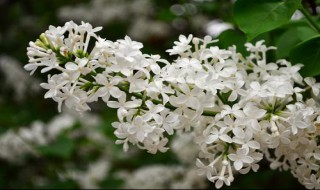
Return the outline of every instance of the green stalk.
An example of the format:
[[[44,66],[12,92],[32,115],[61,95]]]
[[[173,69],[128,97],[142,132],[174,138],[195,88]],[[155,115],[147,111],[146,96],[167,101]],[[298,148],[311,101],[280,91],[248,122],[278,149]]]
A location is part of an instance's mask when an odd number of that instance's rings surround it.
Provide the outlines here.
[[[299,9],[306,18],[307,19],[309,24],[319,33],[320,33],[320,26],[316,23],[318,22],[314,21],[312,17],[305,8],[304,9],[302,5]]]

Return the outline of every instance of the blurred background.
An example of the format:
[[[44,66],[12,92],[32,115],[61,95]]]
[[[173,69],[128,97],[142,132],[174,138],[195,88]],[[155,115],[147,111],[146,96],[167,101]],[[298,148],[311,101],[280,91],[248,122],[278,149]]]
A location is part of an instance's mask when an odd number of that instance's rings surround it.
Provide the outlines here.
[[[35,41],[50,25],[61,26],[67,21],[72,20],[79,24],[82,20],[90,23],[94,26],[104,26],[103,30],[99,32],[100,37],[112,40],[116,40],[128,35],[134,40],[142,42],[144,46],[143,52],[151,54],[158,54],[170,60],[165,50],[170,48],[180,34],[192,34],[199,37],[210,35],[220,40],[217,45],[224,48],[236,43],[240,52],[244,52],[245,35],[236,27],[232,14],[233,0],[172,0],[168,1],[158,0],[52,0],[0,0],[0,79],[0,188],[14,189],[19,188],[57,188],[61,189],[80,188],[113,188],[177,188],[184,189],[193,188],[214,189],[214,185],[207,181],[205,177],[198,177],[195,171],[195,160],[198,148],[194,146],[190,135],[177,135],[170,145],[170,149],[167,153],[149,154],[134,147],[130,147],[129,152],[123,152],[121,145],[114,145],[115,138],[111,123],[117,120],[115,111],[108,109],[102,101],[91,105],[92,111],[81,116],[65,108],[62,113],[58,113],[56,103],[49,99],[43,99],[45,91],[38,85],[46,80],[46,76],[38,73],[31,76],[22,67],[27,63],[26,49],[30,41]],[[267,162],[262,161],[260,170],[256,173],[251,173],[237,176],[231,186],[223,189],[250,188],[258,189],[305,188],[288,172],[271,171]],[[259,35],[254,41],[265,38],[267,45],[276,45],[277,41],[268,34]],[[295,18],[299,19],[299,14],[295,14]],[[283,57],[287,56],[285,51]]]

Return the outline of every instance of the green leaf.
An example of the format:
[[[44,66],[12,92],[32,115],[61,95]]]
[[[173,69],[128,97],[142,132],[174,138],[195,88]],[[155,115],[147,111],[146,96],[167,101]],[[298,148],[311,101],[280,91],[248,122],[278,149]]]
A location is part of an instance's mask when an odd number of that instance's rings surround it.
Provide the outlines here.
[[[108,178],[104,180],[100,183],[101,188],[106,189],[119,189],[123,186],[124,182],[123,180],[112,176],[113,177]]]
[[[316,36],[318,37],[315,37],[300,43],[290,51],[290,59],[293,63],[298,64],[296,63],[301,63],[305,66],[300,71],[301,75],[305,77],[310,76],[315,76],[320,75],[320,36]]]
[[[79,188],[77,184],[73,181],[69,180],[65,181],[56,181],[48,182],[50,183],[43,185],[45,186],[40,186],[39,189],[77,189]]]
[[[282,34],[280,36],[276,41],[275,46],[276,44],[277,49],[276,53],[276,57],[277,59],[289,57],[290,50],[298,44],[307,39],[309,39],[314,36],[318,34],[317,33],[309,27],[303,26],[299,27],[292,28],[286,31]]]
[[[156,17],[158,20],[165,21],[171,21],[177,17],[168,9],[163,9],[165,10],[158,11]]]
[[[316,31],[309,27],[298,27],[297,30],[298,38],[302,41],[304,41],[316,36],[318,33]]]
[[[75,148],[74,142],[70,139],[65,136],[60,136],[54,143],[47,145],[38,147],[38,151],[42,154],[46,156],[51,156],[58,157],[66,159],[70,158]]]
[[[270,31],[282,25],[287,23],[291,18],[296,9],[301,5],[301,0],[237,0],[234,6],[234,16],[237,23],[239,27],[246,35],[249,41],[260,34]]]
[[[239,52],[243,54],[246,54],[247,52],[244,45],[246,41],[246,39],[243,33],[238,31],[233,30],[229,29],[231,30],[227,30],[221,33],[218,38],[219,40],[217,43],[217,44],[220,48],[227,49],[231,46],[235,44],[237,48],[237,52]]]
[[[292,48],[300,42],[301,42],[297,35],[297,30],[294,28],[283,33],[276,42],[276,48],[277,46],[276,54],[276,58],[283,58],[288,57],[291,49]]]

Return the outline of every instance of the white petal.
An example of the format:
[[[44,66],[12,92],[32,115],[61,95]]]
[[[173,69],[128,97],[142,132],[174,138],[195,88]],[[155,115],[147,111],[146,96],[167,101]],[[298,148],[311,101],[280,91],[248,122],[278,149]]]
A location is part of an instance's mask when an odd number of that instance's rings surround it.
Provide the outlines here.
[[[126,76],[130,76],[131,74],[131,70],[127,68],[123,68],[121,71],[121,73],[125,75]]]
[[[74,71],[78,70],[79,67],[74,63],[73,62],[69,62],[65,64],[65,67],[67,70]]]
[[[138,140],[138,141],[142,142],[144,140],[145,136],[145,135],[144,131],[139,130],[136,135],[136,136]]]
[[[253,158],[249,156],[245,156],[242,160],[242,162],[246,163],[250,163],[254,162],[254,159]]]
[[[45,99],[53,97],[55,94],[51,91],[47,91],[44,96]]]
[[[260,109],[251,104],[247,104],[243,109],[243,111],[246,115],[247,116],[250,118],[258,119],[264,116],[266,112],[266,110]]]
[[[242,174],[246,174],[250,171],[250,167],[247,167],[242,169],[238,172]]]
[[[188,85],[184,83],[180,84],[179,85],[180,89],[183,93],[188,94],[190,93],[190,89]]]
[[[99,84],[106,85],[108,82],[107,78],[103,75],[102,74],[98,74],[95,78],[96,82]]]
[[[232,91],[232,92],[228,98],[229,99],[227,100],[232,102],[236,100],[237,98],[237,92],[236,91]]]
[[[232,112],[235,117],[238,118],[244,118],[245,116],[244,112],[241,110],[237,110]]]
[[[281,137],[281,142],[284,144],[290,144],[291,141],[289,141],[291,140],[285,137],[283,137],[282,139]]]
[[[156,114],[154,114],[153,117],[157,124],[161,125],[163,123],[163,119],[160,115]]]
[[[261,129],[261,127],[257,120],[253,119],[251,122],[251,124],[253,128],[254,129],[258,131],[262,130]]]
[[[140,106],[142,101],[140,100],[135,100],[133,101],[129,101],[125,103],[125,107],[128,108],[135,108]]]
[[[255,172],[257,172],[259,168],[259,165],[257,164],[252,164],[252,170]]]
[[[320,153],[314,153],[314,158],[318,160],[320,160]]]
[[[312,86],[312,90],[315,96],[318,96],[319,92],[319,90],[318,86],[314,86],[313,88]]]
[[[128,143],[126,142],[128,141],[124,142],[123,147],[123,151],[126,152],[128,151],[129,147]]]
[[[237,160],[234,162],[234,166],[237,171],[241,169],[243,166],[243,165],[242,161]]]
[[[164,110],[164,106],[159,104],[160,105],[156,105],[153,110],[154,113],[158,113]]]
[[[146,113],[148,114],[142,115],[143,122],[144,121],[148,121],[152,119],[152,115],[150,113]]]
[[[99,88],[96,92],[96,95],[100,97],[102,97],[106,95],[107,93],[108,95],[108,92],[106,88],[104,87]]]
[[[134,134],[137,133],[138,130],[136,126],[130,126],[128,129],[128,133],[130,134]]]
[[[217,180],[215,184],[215,187],[218,189],[222,187],[223,183],[223,181],[221,180]]]
[[[49,67],[43,67],[45,68],[41,69],[41,73],[44,73],[49,71],[53,68],[51,67],[47,66]]]
[[[30,63],[24,66],[25,71],[26,70],[29,71],[37,68],[38,66],[37,65],[33,63]]]
[[[107,103],[108,107],[113,108],[117,108],[121,107],[121,104],[119,102],[115,101],[108,101]]]
[[[88,59],[87,58],[83,58],[79,60],[76,60],[77,63],[79,63],[79,65],[81,68],[87,64],[88,63]]]
[[[260,90],[260,83],[255,81],[251,83],[250,86],[253,90]]]
[[[174,121],[178,120],[179,115],[175,114],[169,114],[166,118],[166,122],[169,123],[176,122]]]
[[[210,144],[217,140],[218,138],[218,136],[216,135],[210,135],[206,138],[206,142],[205,140],[206,144]]]
[[[257,109],[253,111],[255,112],[254,117],[258,119],[264,117],[267,111],[262,109]]]
[[[188,100],[186,95],[182,95],[184,94],[180,95],[177,97],[173,97],[172,101],[176,103],[177,104],[182,104],[186,103],[187,99]]]
[[[163,125],[163,127],[167,132],[170,136],[171,135],[175,132],[174,131],[171,125],[167,124],[165,125]]]
[[[222,135],[218,138],[225,142],[230,143],[232,143],[232,141],[231,137],[225,134]]]
[[[196,166],[200,168],[206,167],[205,166],[198,157],[196,160]]]
[[[249,147],[245,145],[243,146],[242,147],[242,148],[237,149],[237,154],[240,155],[247,155],[249,152]]]
[[[197,98],[191,97],[193,98],[188,99],[187,103],[187,107],[188,106],[194,109],[200,109],[200,104]]]
[[[241,127],[236,127],[232,130],[234,134],[234,135],[239,138],[244,138],[245,137],[245,133],[244,133],[243,129],[239,128]]]
[[[238,159],[238,156],[235,154],[229,154],[228,157],[230,160],[234,161]]]
[[[115,87],[111,87],[110,90],[110,94],[113,96],[111,97],[118,98],[123,95],[123,93],[120,89],[119,91],[119,88]]]
[[[159,74],[161,69],[160,68],[158,64],[152,64],[151,63],[150,68],[153,72],[153,73],[158,74]]]
[[[255,149],[260,149],[260,144],[258,142],[254,141],[250,141],[247,143],[250,148]]]

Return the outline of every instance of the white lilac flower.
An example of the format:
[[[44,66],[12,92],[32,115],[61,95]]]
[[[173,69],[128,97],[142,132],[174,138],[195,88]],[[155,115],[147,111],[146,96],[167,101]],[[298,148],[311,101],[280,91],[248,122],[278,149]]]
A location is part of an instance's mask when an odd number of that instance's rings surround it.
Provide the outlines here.
[[[49,74],[48,76],[48,83],[42,83],[39,85],[43,88],[48,90],[44,96],[46,98],[52,98],[57,96],[63,86],[69,82],[62,77],[64,76],[58,75],[53,75],[51,78]]]
[[[212,127],[207,129],[211,129],[210,132],[210,133],[206,138],[206,143],[209,144],[210,144],[214,142],[218,139],[220,139],[220,140],[228,143],[232,143],[232,140],[230,136],[226,134],[230,131],[230,129],[226,127],[222,127],[218,130],[216,127]]]
[[[253,130],[249,128],[246,128],[245,131],[239,126],[238,126],[234,128],[233,129],[232,133],[233,132],[235,136],[233,137],[232,141],[242,146],[243,147],[248,147],[252,149],[260,149],[260,143],[255,140],[253,140]]]
[[[304,80],[308,86],[312,88],[312,91],[315,96],[318,96],[320,87],[320,83],[316,83],[316,82],[315,78],[308,77],[304,79]]]
[[[139,71],[135,74],[127,77],[127,80],[130,84],[129,91],[130,93],[135,92],[140,92],[144,91],[147,87],[147,81],[144,79],[142,79],[143,73]]]
[[[196,165],[198,168],[197,173],[198,171],[198,175],[207,175],[205,176],[209,179],[211,178],[213,174],[216,174],[216,171],[215,171],[213,166],[215,163],[219,158],[217,159],[213,162],[208,165],[204,165],[201,161],[202,160],[198,159],[196,161]]]
[[[236,154],[229,154],[228,157],[230,160],[234,161],[234,166],[236,170],[238,170],[242,169],[244,163],[250,164],[251,163],[255,160],[247,154],[249,153],[249,147],[243,147],[245,148],[239,148],[236,152]]]
[[[145,140],[145,149],[149,151],[147,152],[154,154],[158,152],[159,151],[163,153],[165,152],[170,148],[166,147],[165,148],[166,144],[167,146],[168,140],[167,138],[164,138],[159,141],[152,141],[151,139],[149,140]]]
[[[169,55],[181,54],[185,53],[187,51],[191,48],[191,45],[189,45],[192,40],[193,36],[191,34],[187,37],[183,35],[180,35],[179,37],[179,41],[174,42],[175,46],[173,46],[173,49],[170,49],[166,51],[169,53],[171,54]]]
[[[247,124],[249,124],[252,128],[256,130],[260,130],[260,126],[258,122],[258,118],[259,119],[263,117],[264,117],[267,111],[262,109],[257,108],[254,104],[249,103],[243,108],[243,112],[245,115],[245,119]]]
[[[198,99],[199,96],[204,96],[203,92],[204,91],[196,87],[191,90],[190,90],[189,86],[185,84],[180,84],[179,87],[182,93],[178,94],[178,96],[176,97],[170,97],[170,100],[171,104],[176,105],[181,105],[183,104],[187,106],[195,109],[199,109],[201,107],[200,103]]]
[[[87,74],[90,72],[90,69],[86,67],[85,67],[88,62],[88,60],[87,58],[83,58],[79,59],[78,58],[74,61],[76,62],[69,62],[65,64],[65,67],[68,73],[69,71],[73,76],[74,74],[74,78],[77,78],[82,74],[86,75]]]
[[[174,129],[179,125],[179,115],[177,114],[164,111],[164,112],[161,113],[161,117],[163,118],[162,125],[162,126],[169,135],[172,135],[174,133]]]
[[[118,117],[121,121],[128,113],[128,109],[136,108],[140,106],[142,102],[138,99],[130,101],[126,101],[126,96],[125,94],[119,97],[118,96],[118,101],[109,101],[108,100],[107,105],[112,108],[116,108],[118,109],[117,112]]]
[[[149,121],[150,119],[154,119],[154,120],[157,124],[161,125],[163,121],[163,118],[158,114],[165,109],[163,105],[155,105],[149,100],[145,102],[146,106],[148,107],[148,111],[147,112],[142,115],[144,116],[142,116],[145,121]]]
[[[128,132],[132,135],[136,136],[137,140],[141,142],[143,142],[143,141],[148,135],[150,133],[156,128],[155,126],[151,126],[146,123],[142,117],[137,117],[132,121],[132,125],[129,127]]]
[[[116,77],[108,79],[105,75],[102,74],[98,74],[98,75],[94,77],[96,81],[96,83],[102,85],[99,89],[93,92],[90,97],[90,101],[97,101],[100,96],[104,102],[108,102],[108,101],[110,97],[111,96],[115,98],[120,98],[121,96],[125,97],[125,94],[122,93],[116,85],[122,80]]]
[[[267,59],[267,52],[275,48],[266,46],[262,40],[254,44],[248,43],[246,45],[249,55],[245,57],[236,51],[235,45],[225,50],[213,45],[215,41],[209,35],[201,39],[196,37],[180,35],[178,40],[167,52],[175,57],[171,63],[157,55],[147,55],[142,52],[143,44],[132,40],[129,36],[114,42],[100,38],[95,32],[102,28],[93,28],[88,22],[78,25],[73,22],[68,22],[62,27],[51,27],[35,42],[31,42],[28,51],[29,62],[24,68],[32,73],[39,67],[49,73],[54,69],[56,74],[48,76],[48,82],[40,84],[47,92],[44,98],[51,98],[58,103],[59,111],[63,104],[80,112],[90,110],[89,103],[97,101],[101,98],[110,107],[116,109],[119,121],[112,124],[115,129],[116,144],[122,144],[125,152],[131,143],[151,153],[164,152],[168,150],[169,136],[179,133],[189,133],[194,137],[198,152],[196,163],[200,174],[206,175],[208,180],[214,183],[217,188],[230,184],[234,179],[234,172],[244,174],[252,170],[256,172],[259,167],[259,161],[265,156],[270,162],[271,169],[290,170],[306,187],[315,187],[320,174],[315,172],[320,168],[318,140],[319,136],[320,110],[314,99],[304,94],[318,95],[320,87],[313,77],[304,79],[298,72],[302,65],[293,65],[284,59],[271,62]],[[91,49],[87,47],[88,43],[96,45]]]
[[[215,183],[215,187],[217,188],[221,188],[225,183],[228,186],[230,186],[231,182],[234,180],[230,164],[230,162],[225,159],[221,161],[222,166],[220,174],[214,176],[209,179],[211,181]]]

